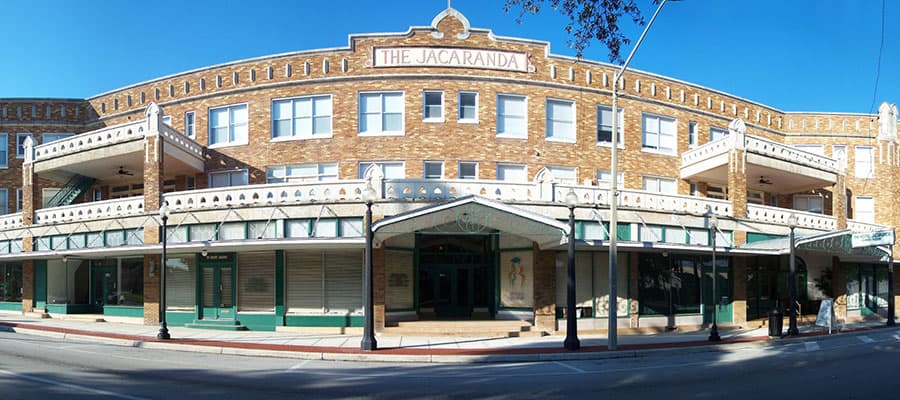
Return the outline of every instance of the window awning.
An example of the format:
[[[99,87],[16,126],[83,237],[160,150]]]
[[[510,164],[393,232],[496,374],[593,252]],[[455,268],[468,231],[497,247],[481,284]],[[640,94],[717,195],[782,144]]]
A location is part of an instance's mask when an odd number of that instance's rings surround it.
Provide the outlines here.
[[[472,234],[497,232],[519,236],[536,242],[540,248],[554,247],[566,242],[569,231],[567,224],[532,212],[474,195],[470,195],[447,202],[424,207],[383,219],[374,223],[372,227],[376,242],[381,242],[395,236],[416,232],[429,233]]]
[[[836,231],[803,235],[798,233],[795,237],[796,249],[801,250],[840,255],[866,256],[873,257],[885,257],[891,253],[886,246],[872,246],[853,248],[852,243],[853,232],[849,230]],[[773,251],[779,254],[790,254],[790,241],[789,236],[743,244],[739,249],[751,250]]]

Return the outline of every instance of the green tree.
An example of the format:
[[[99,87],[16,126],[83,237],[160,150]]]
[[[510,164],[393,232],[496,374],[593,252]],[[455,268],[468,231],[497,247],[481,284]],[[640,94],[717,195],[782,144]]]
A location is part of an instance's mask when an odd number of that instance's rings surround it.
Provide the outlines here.
[[[620,19],[629,17],[632,23],[642,26],[646,23],[636,0],[506,0],[504,11],[509,12],[513,9],[519,9],[520,13],[516,19],[517,24],[522,22],[526,14],[538,14],[546,2],[554,10],[566,15],[570,20],[564,31],[571,35],[568,45],[576,51],[576,57],[581,58],[585,49],[596,39],[609,50],[609,62],[622,64],[621,50],[622,46],[630,44],[631,40],[620,31]],[[660,0],[652,0],[652,4],[658,4]]]

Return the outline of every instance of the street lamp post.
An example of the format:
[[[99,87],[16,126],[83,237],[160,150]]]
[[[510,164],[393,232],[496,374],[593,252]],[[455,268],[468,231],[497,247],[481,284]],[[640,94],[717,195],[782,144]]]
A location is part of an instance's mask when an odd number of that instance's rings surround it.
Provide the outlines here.
[[[618,147],[618,97],[617,93],[619,82],[636,52],[662,8],[668,0],[662,0],[625,61],[618,71],[614,72],[612,83],[611,165],[610,190],[609,199],[610,203],[609,256],[609,298],[610,304],[608,314],[608,350],[612,351],[617,349],[617,234],[618,217],[617,213],[618,189],[617,191],[618,179],[617,153]]]
[[[889,247],[888,262],[888,316],[886,326],[895,326],[895,299],[894,276],[893,245],[892,243]],[[896,238],[896,234],[892,233],[892,237]]]
[[[162,222],[162,228],[161,232],[162,240],[162,252],[160,266],[160,293],[159,310],[160,328],[157,335],[157,339],[163,340],[167,340],[171,338],[167,327],[166,316],[166,274],[167,244],[167,232],[168,208],[165,204],[162,204],[158,211]]]
[[[798,220],[794,213],[789,218],[788,222],[790,230],[789,243],[790,241],[789,270],[789,299],[790,305],[789,326],[787,336],[796,336],[800,334],[797,325],[797,309],[796,266],[795,233],[795,230]]]
[[[574,210],[578,201],[578,196],[571,190],[565,195],[565,201],[569,210],[568,258],[567,273],[567,324],[566,337],[564,343],[565,349],[572,351],[580,349],[580,341],[577,336],[576,291],[575,248],[575,225]]]
[[[716,342],[721,340],[718,330],[717,323],[718,303],[716,300],[718,295],[717,288],[717,282],[718,278],[717,271],[716,248],[716,241],[718,226],[718,217],[713,214],[710,220],[710,225],[712,233],[712,281],[713,321],[712,326],[708,340],[711,341]]]
[[[372,258],[373,246],[372,215],[372,206],[378,195],[369,183],[362,193],[362,199],[366,206],[365,221],[365,253],[364,260],[365,264],[364,277],[364,330],[360,348],[364,351],[372,351],[377,349],[377,341],[374,334],[373,273],[373,262]]]

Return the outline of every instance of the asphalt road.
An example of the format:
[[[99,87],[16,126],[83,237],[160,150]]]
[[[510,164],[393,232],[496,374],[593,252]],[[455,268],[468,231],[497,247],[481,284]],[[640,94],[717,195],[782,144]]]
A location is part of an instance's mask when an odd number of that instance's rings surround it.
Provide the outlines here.
[[[804,342],[795,341],[764,348],[756,347],[719,352],[651,356],[625,359],[529,363],[469,364],[391,364],[293,360],[142,349],[105,344],[67,341],[0,331],[0,399],[228,399],[232,398],[349,399],[364,398],[397,399],[435,398],[544,399],[558,398],[611,399],[827,399],[900,398],[900,382],[897,372],[900,362],[900,330],[886,329],[857,334],[846,334]]]

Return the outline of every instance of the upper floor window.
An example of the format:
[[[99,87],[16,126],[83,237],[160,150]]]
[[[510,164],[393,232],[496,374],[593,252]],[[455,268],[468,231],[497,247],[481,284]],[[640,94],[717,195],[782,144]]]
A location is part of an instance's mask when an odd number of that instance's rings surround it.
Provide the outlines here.
[[[607,106],[597,106],[597,141],[600,143],[611,143],[612,139],[612,108]],[[620,107],[617,112],[618,116],[617,127],[618,134],[617,139],[618,146],[622,148],[624,141],[623,133],[624,129],[624,115],[623,111]]]
[[[496,129],[498,137],[523,138],[527,138],[527,100],[526,96],[501,94],[497,96],[497,125]]]
[[[443,179],[443,168],[444,164],[443,161],[425,161],[423,168],[423,177],[426,179]]]
[[[247,104],[242,104],[209,109],[209,142],[210,146],[219,145],[239,145],[248,143],[248,108]]]
[[[405,172],[404,163],[400,161],[393,161],[389,162],[359,162],[358,169],[359,178],[361,179],[365,178],[365,172],[371,165],[375,165],[381,169],[385,179],[401,179],[405,178]]]
[[[643,130],[642,145],[643,149],[669,154],[675,154],[676,148],[676,119],[649,114],[643,114]]]
[[[43,143],[48,143],[59,140],[74,136],[74,133],[42,133]]]
[[[194,111],[189,111],[184,113],[184,131],[185,135],[192,139],[195,138],[195,115]]]
[[[710,127],[710,141],[714,141],[725,137],[728,136],[729,133],[727,129],[720,128],[716,127]]]
[[[874,149],[870,146],[855,146],[855,176],[858,178],[874,178]]]
[[[847,167],[847,145],[832,145],[832,158],[836,160],[839,168],[844,169]]]
[[[17,133],[16,138],[16,158],[24,158],[25,154],[25,138],[31,137],[33,141],[33,145],[38,144],[34,141],[34,137],[29,133]]]
[[[560,167],[548,166],[547,169],[550,173],[551,172],[556,182],[568,185],[573,185],[577,184],[577,177],[575,168],[571,167]]]
[[[321,95],[279,100],[272,101],[272,137],[276,139],[281,138],[307,138],[320,136],[329,137],[332,133],[332,95]]]
[[[875,223],[875,215],[874,198],[870,196],[856,196],[855,201],[856,205],[854,209],[855,213],[855,217],[854,220],[867,223]]]
[[[677,184],[675,179],[659,177],[643,176],[643,190],[651,192],[673,194],[677,194]]]
[[[575,105],[573,101],[553,99],[547,99],[546,106],[546,137],[549,139],[571,142],[576,142],[575,129]]]
[[[338,170],[337,163],[323,163],[319,164],[307,164],[267,167],[267,183],[305,182],[320,181],[332,181],[338,179]]]
[[[698,139],[698,131],[697,122],[693,121],[689,121],[689,133],[688,140],[689,148],[697,147]]]
[[[611,170],[597,170],[596,178],[597,178],[598,185],[604,186],[608,188],[610,186],[612,178]],[[620,189],[624,188],[624,174],[618,171],[617,176],[616,186]]]
[[[706,197],[708,198],[724,200],[728,200],[729,198],[728,190],[726,186],[722,186],[708,185],[707,188]]]
[[[460,123],[478,123],[478,92],[467,92],[461,91],[459,94],[459,103],[458,118]]]
[[[8,168],[8,133],[0,133],[0,168]]]
[[[478,179],[478,163],[473,161],[460,161],[458,166],[459,170],[459,179]]]
[[[9,212],[8,189],[4,188],[0,190],[0,214],[8,214]]]
[[[248,185],[248,170],[243,170],[227,171],[209,172],[209,187],[213,188],[222,187],[239,186]]]
[[[444,122],[443,111],[444,95],[443,91],[425,91],[423,95],[424,99],[423,120],[426,122]]]
[[[821,214],[824,212],[824,197],[817,195],[795,195],[793,198],[793,209],[803,211]]]
[[[22,188],[17,188],[16,191],[16,212],[21,212],[22,210],[23,198],[23,192]]]
[[[527,177],[526,166],[521,164],[506,164],[498,163],[496,172],[497,180],[501,181],[518,182],[527,182]]]
[[[402,92],[375,92],[371,93],[359,93],[359,133],[362,135],[402,135],[404,132],[404,100]]]

